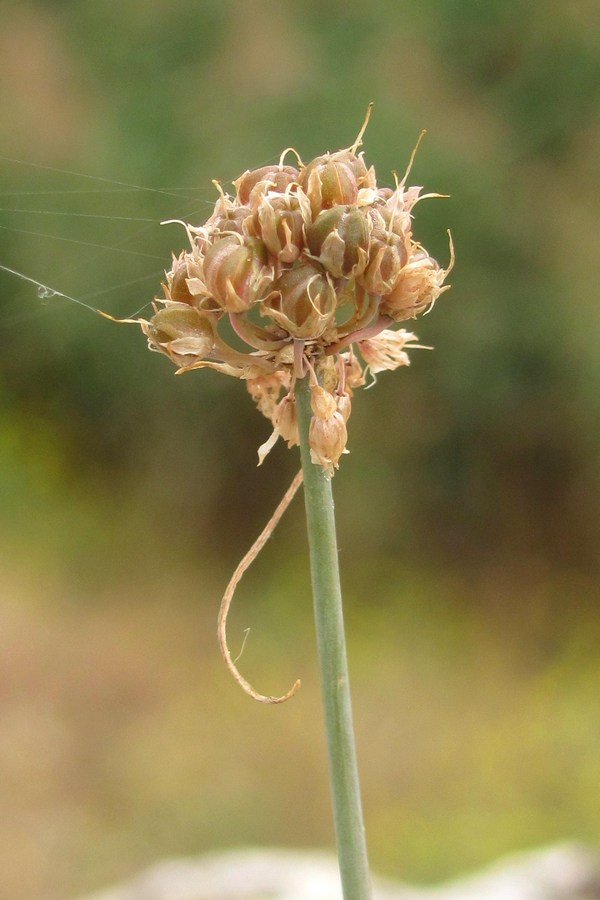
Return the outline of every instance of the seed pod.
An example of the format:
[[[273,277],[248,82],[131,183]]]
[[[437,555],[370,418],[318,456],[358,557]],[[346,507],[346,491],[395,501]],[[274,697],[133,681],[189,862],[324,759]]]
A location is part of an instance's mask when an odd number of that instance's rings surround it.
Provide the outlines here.
[[[450,269],[452,264],[445,270],[422,248],[416,244],[408,263],[401,271],[391,292],[384,297],[380,309],[381,313],[389,316],[395,321],[402,321],[415,317],[432,305],[443,292],[449,289],[449,285],[442,288],[444,280]]]
[[[368,214],[372,228],[372,239],[383,243],[392,233],[406,241],[411,234],[412,224],[410,213],[404,209],[395,199],[397,194],[393,191],[389,200],[383,200],[381,195],[385,195],[385,189],[380,189],[377,198],[368,210]]]
[[[237,190],[237,199],[240,204],[245,205],[249,203],[251,194],[258,185],[262,185],[258,193],[263,189],[278,192],[284,192],[287,186],[298,181],[299,175],[298,170],[292,166],[282,165],[270,165],[252,170],[248,170],[236,179],[233,183]]]
[[[272,269],[266,265],[267,261],[266,250],[263,243],[252,237],[241,238],[234,234],[219,239],[209,248],[203,261],[204,280],[208,293],[226,312],[237,313],[246,311],[260,298],[272,276]]]
[[[273,290],[261,304],[262,311],[294,337],[307,339],[320,337],[332,321],[336,306],[336,294],[328,276],[318,264],[308,260],[301,260],[285,271],[274,283]]]
[[[341,414],[345,422],[347,422],[351,413],[351,398],[349,393],[336,393],[335,397],[337,412]]]
[[[336,410],[336,402],[333,396],[321,386],[314,384],[311,388],[311,407],[313,414],[319,418],[326,419],[330,417]]]
[[[194,299],[188,288],[187,281],[188,276],[187,261],[189,254],[183,252],[177,257],[173,256],[173,261],[171,269],[166,273],[167,283],[162,285],[166,300],[192,304]]]
[[[359,275],[357,279],[360,285],[370,294],[379,296],[389,294],[392,290],[402,269],[407,261],[408,255],[404,240],[392,233],[387,235],[385,240],[372,240],[370,250],[368,263],[363,273]]]
[[[368,262],[369,238],[369,222],[361,210],[354,206],[337,206],[321,211],[313,223],[306,228],[307,243],[311,253],[318,257],[327,270],[336,278],[355,276],[363,272]]]
[[[343,416],[336,410],[329,418],[321,418],[317,416],[312,416],[309,431],[309,440],[311,460],[314,464],[321,465],[329,476],[333,475],[333,469],[338,467],[338,462],[346,447],[347,437],[346,425]]]
[[[209,319],[194,308],[184,303],[171,303],[166,307],[161,309],[146,323],[142,323],[142,328],[147,337],[150,348],[165,353],[177,366],[187,366],[195,361],[207,358],[214,348],[215,340],[213,328]]]
[[[236,206],[228,210],[221,212],[210,219],[209,222],[215,232],[219,234],[236,233],[242,235],[247,234],[249,230],[248,225],[251,221],[252,212],[248,206]]]
[[[306,166],[300,176],[300,185],[308,196],[313,216],[316,217],[321,210],[342,204],[354,204],[358,195],[357,179],[351,166],[346,161],[336,160],[329,154],[315,159]]]
[[[300,255],[304,247],[303,226],[303,217],[298,198],[287,189],[282,195],[270,191],[263,196],[254,215],[253,225],[257,236],[261,238],[268,250],[280,263],[287,264],[293,263]]]
[[[202,228],[202,233],[198,245],[203,252],[207,250],[210,243],[214,243],[215,236],[225,233],[247,234],[246,222],[252,214],[248,206],[241,205],[224,192],[220,184],[217,181],[213,182],[219,191],[220,195],[214,206],[213,212]]]

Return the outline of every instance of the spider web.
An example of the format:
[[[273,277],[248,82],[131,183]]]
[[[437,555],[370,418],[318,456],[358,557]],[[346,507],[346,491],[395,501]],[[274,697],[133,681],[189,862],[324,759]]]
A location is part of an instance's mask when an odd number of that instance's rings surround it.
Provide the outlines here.
[[[0,331],[9,332],[29,319],[75,305],[94,314],[99,309],[117,317],[126,318],[144,313],[160,290],[160,283],[170,265],[171,252],[187,246],[187,236],[173,224],[160,228],[160,221],[174,218],[198,224],[207,218],[217,197],[214,186],[146,186],[88,173],[66,170],[0,155]]]

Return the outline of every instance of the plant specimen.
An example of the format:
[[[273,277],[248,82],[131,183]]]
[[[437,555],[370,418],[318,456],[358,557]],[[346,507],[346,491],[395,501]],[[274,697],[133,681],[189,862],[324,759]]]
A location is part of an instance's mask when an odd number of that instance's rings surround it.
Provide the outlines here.
[[[137,319],[153,350],[166,354],[182,373],[207,367],[243,380],[259,411],[272,423],[272,434],[258,450],[260,464],[280,437],[290,448],[299,445],[303,466],[262,535],[238,567],[222,603],[219,619],[219,638],[224,658],[237,681],[253,698],[270,704],[286,701],[300,685],[278,697],[261,695],[242,677],[231,658],[226,641],[226,616],[237,582],[270,533],[303,479],[304,485],[316,626],[327,736],[334,817],[342,882],[345,900],[363,900],[371,895],[352,724],[331,483],[332,477],[346,448],[353,393],[381,372],[409,365],[408,351],[419,346],[415,333],[395,326],[429,310],[448,286],[444,282],[454,262],[451,241],[449,266],[443,268],[412,235],[412,211],[419,200],[440,194],[421,194],[422,187],[406,187],[414,152],[405,176],[392,187],[378,187],[375,170],[358,151],[369,115],[352,147],[317,157],[304,165],[295,150],[285,150],[277,164],[244,172],[234,183],[235,195],[230,196],[215,182],[219,195],[210,217],[201,225],[184,224],[190,247],[174,257],[151,319]],[[283,162],[291,153],[294,165]]]

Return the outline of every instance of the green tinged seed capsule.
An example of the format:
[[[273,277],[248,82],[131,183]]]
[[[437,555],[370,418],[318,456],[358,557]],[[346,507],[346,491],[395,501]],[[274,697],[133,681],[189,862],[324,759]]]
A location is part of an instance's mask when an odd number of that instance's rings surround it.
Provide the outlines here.
[[[345,205],[323,210],[306,230],[306,237],[309,250],[335,278],[355,276],[364,271],[369,258],[369,220],[359,207]]]
[[[238,313],[246,311],[257,301],[272,278],[272,269],[267,264],[267,253],[263,243],[255,238],[230,235],[221,238],[208,249],[203,261],[204,282],[209,293],[224,310],[231,313]]]
[[[333,319],[336,307],[336,293],[328,275],[319,264],[310,260],[300,260],[282,274],[273,285],[273,290],[262,303],[263,311],[295,338],[312,339],[320,337]]]

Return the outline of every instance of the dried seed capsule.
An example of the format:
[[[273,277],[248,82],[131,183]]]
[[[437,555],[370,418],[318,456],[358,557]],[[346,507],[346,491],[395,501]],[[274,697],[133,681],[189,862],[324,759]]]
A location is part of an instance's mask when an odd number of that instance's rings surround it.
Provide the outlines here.
[[[261,305],[263,312],[294,337],[307,339],[320,337],[333,319],[336,307],[336,294],[327,274],[317,263],[307,260],[296,262],[275,281],[272,291]]]
[[[362,153],[357,156],[353,150],[341,150],[333,154],[326,154],[311,161],[300,173],[300,184],[309,198],[313,216],[316,217],[321,210],[337,205],[371,202],[376,186],[375,168],[366,169]]]
[[[449,285],[444,287],[442,285],[451,267],[445,270],[422,248],[416,245],[407,264],[400,272],[392,291],[384,297],[380,308],[381,313],[389,316],[396,321],[401,321],[415,317],[432,305],[443,292],[449,289]]]
[[[163,289],[167,300],[193,304],[194,298],[190,292],[187,283],[188,274],[187,261],[189,254],[183,252],[177,257],[173,256],[173,263],[171,269],[166,273],[167,281],[166,285],[163,284]]]
[[[263,243],[252,237],[241,238],[234,234],[219,239],[207,251],[202,264],[205,285],[208,292],[221,307],[228,312],[236,313],[248,310],[262,295],[272,276],[272,269],[267,266],[267,254]]]
[[[330,155],[315,158],[307,165],[300,175],[300,184],[308,197],[314,218],[322,210],[337,205],[355,204],[358,194],[357,180],[352,168],[347,162],[335,160]]]
[[[213,212],[202,228],[202,233],[198,245],[201,250],[205,252],[209,244],[214,242],[216,236],[223,233],[247,234],[246,223],[252,214],[248,206],[241,205],[224,192],[219,182],[213,181],[220,195],[214,206]]]
[[[258,185],[263,185],[265,190],[270,190],[278,192],[284,192],[287,186],[298,181],[299,175],[298,170],[292,166],[282,165],[270,165],[247,171],[237,178],[233,183],[237,191],[237,199],[240,204],[245,205],[249,203],[251,194]]]
[[[141,325],[148,339],[149,346],[166,354],[177,365],[186,366],[197,360],[205,359],[213,349],[215,341],[213,328],[209,319],[194,308],[184,303],[172,303],[160,310],[146,323]]]
[[[337,206],[321,211],[313,223],[306,228],[307,243],[311,253],[318,257],[327,270],[336,278],[359,274],[364,271],[368,261],[369,239],[369,222],[363,212],[355,206]]]
[[[336,393],[335,397],[337,410],[342,416],[345,422],[347,422],[351,413],[351,398],[349,393]]]
[[[293,263],[300,255],[304,247],[303,224],[303,217],[299,201],[297,196],[287,190],[282,195],[270,191],[263,196],[254,215],[254,228],[256,233],[263,241],[268,250],[280,263],[287,264]]]
[[[360,285],[370,294],[379,296],[389,294],[392,290],[402,269],[406,265],[408,254],[404,240],[393,233],[385,236],[384,240],[372,240],[370,250],[368,263],[363,273],[359,275],[357,279]]]
[[[312,417],[309,429],[309,440],[311,460],[315,464],[321,465],[329,475],[333,475],[333,467],[337,468],[339,459],[345,450],[347,441],[347,430],[343,416],[336,411],[328,418]]]
[[[225,211],[220,211],[218,215],[215,215],[208,220],[207,225],[211,225],[215,232],[220,234],[231,233],[235,233],[243,235],[248,233],[248,226],[251,221],[252,212],[249,207],[243,206],[236,206]]]
[[[311,408],[314,415],[320,418],[325,419],[329,418],[336,410],[336,402],[333,396],[329,392],[319,385],[313,385],[311,388]]]

